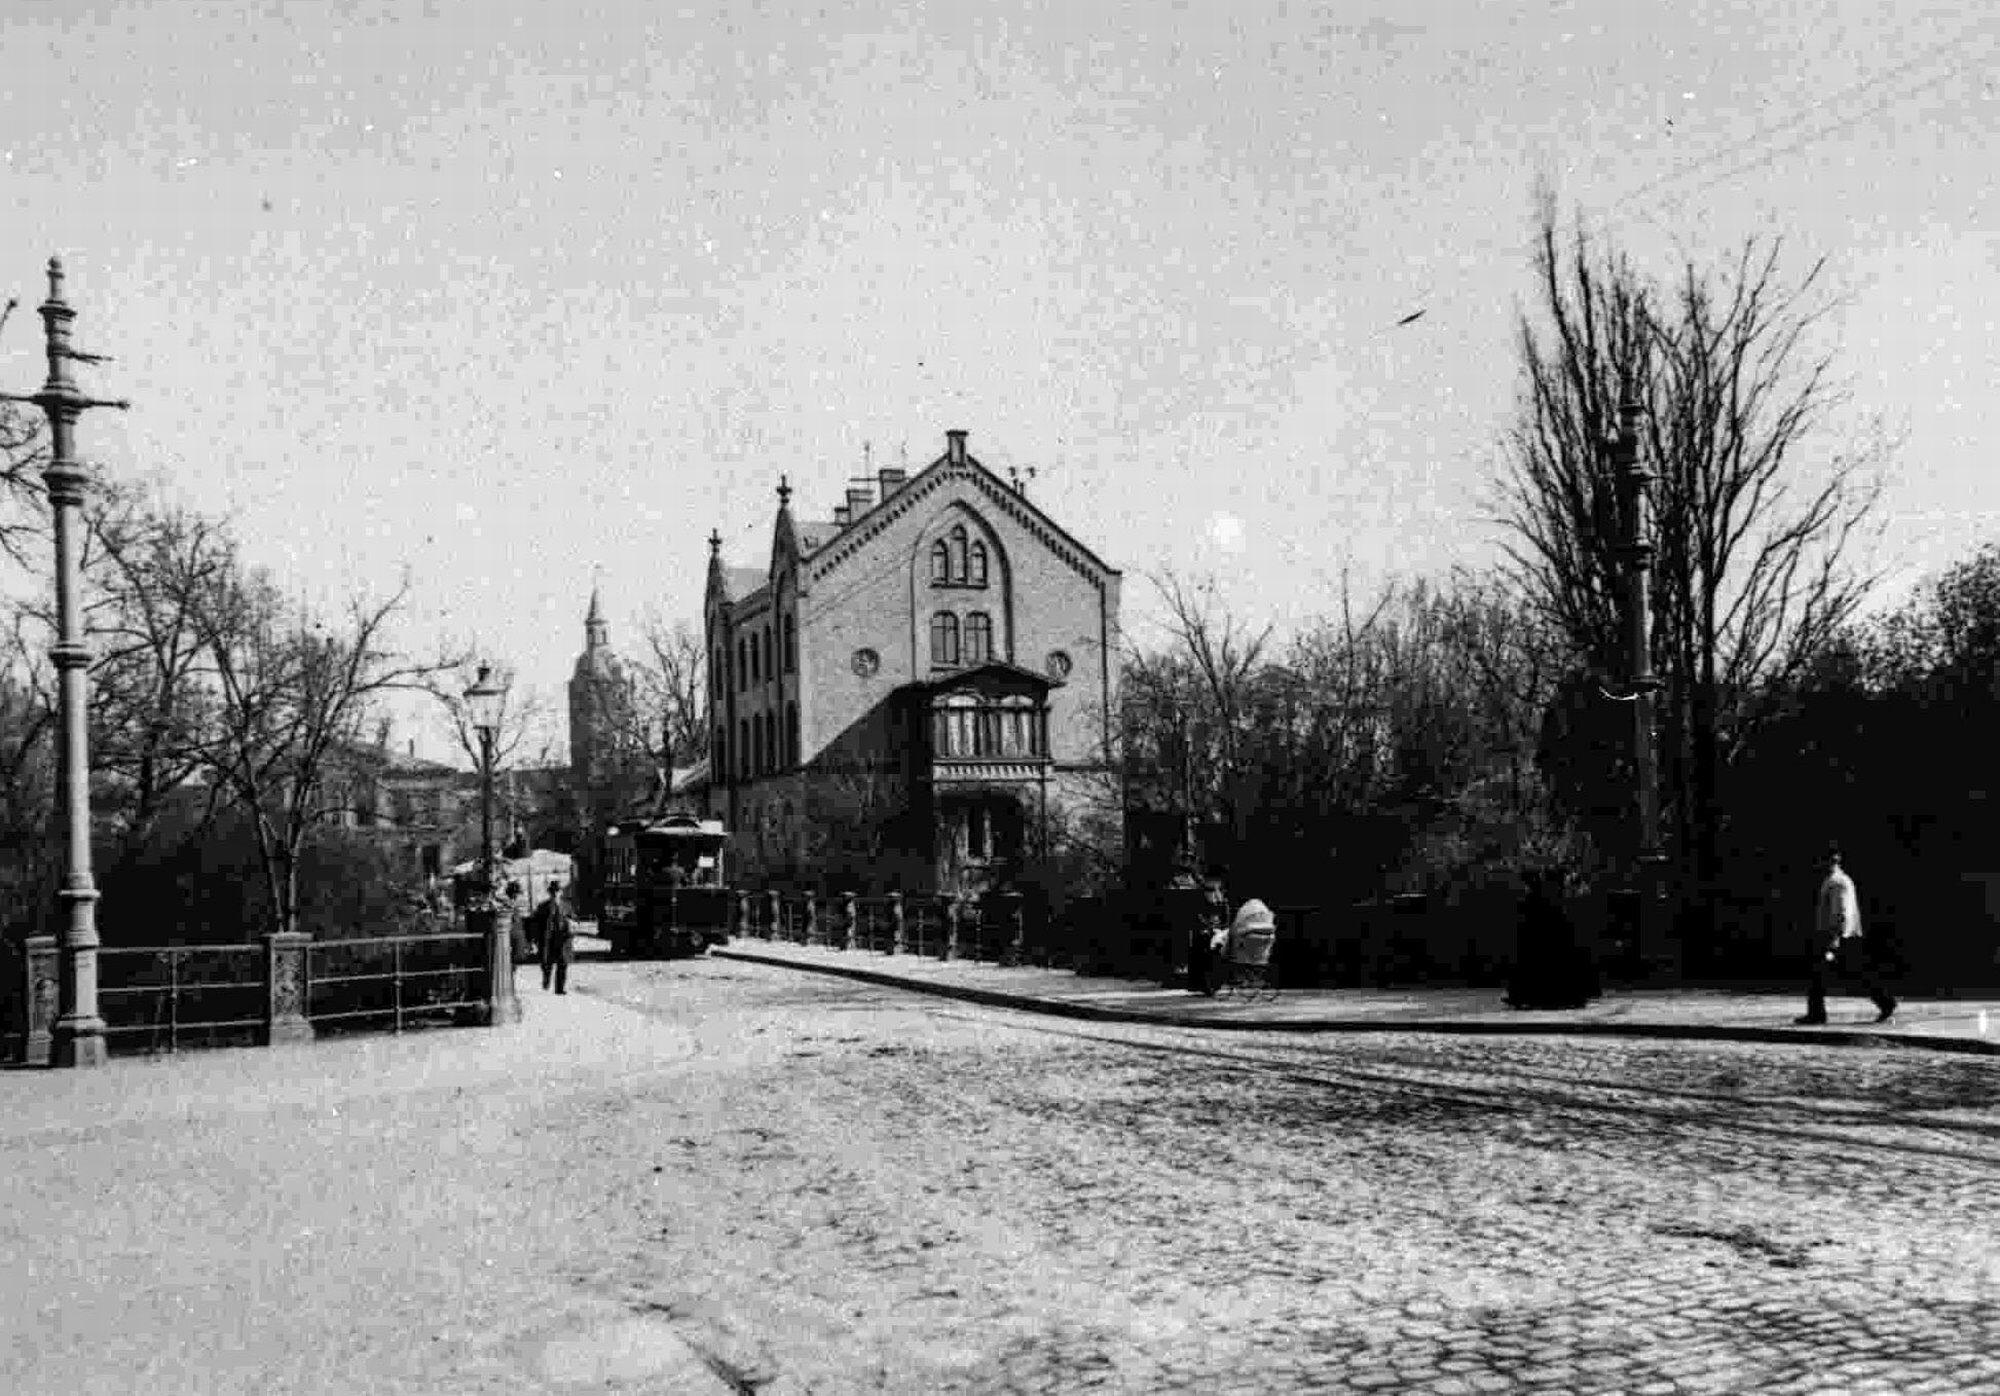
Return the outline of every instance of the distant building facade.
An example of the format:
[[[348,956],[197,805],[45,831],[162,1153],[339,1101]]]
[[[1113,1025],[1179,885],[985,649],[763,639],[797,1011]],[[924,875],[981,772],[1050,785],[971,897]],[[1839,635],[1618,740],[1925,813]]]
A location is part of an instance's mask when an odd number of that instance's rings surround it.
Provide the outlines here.
[[[966,432],[951,431],[945,453],[915,474],[892,468],[849,483],[844,500],[824,522],[796,519],[782,479],[768,556],[756,567],[730,567],[713,534],[705,603],[709,720],[708,809],[733,829],[739,879],[899,886],[909,890],[974,892],[1003,883],[1045,844],[1051,823],[1082,802],[1103,799],[1115,720],[1121,575],[968,453]]]

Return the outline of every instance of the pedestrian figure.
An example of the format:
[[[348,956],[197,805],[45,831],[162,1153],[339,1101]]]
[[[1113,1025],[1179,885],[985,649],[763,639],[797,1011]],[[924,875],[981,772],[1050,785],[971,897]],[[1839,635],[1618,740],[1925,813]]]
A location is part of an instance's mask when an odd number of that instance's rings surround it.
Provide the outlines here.
[[[1838,847],[1829,850],[1823,862],[1825,873],[1816,898],[1812,972],[1809,982],[1807,1012],[1795,1021],[1802,1026],[1827,1023],[1825,997],[1829,980],[1835,977],[1858,979],[1878,1010],[1877,1023],[1890,1019],[1898,1002],[1881,984],[1881,964],[1864,937],[1855,885],[1842,866]]]
[[[1225,936],[1230,922],[1229,905],[1220,870],[1211,870],[1200,890],[1199,910],[1189,936],[1189,989],[1212,997],[1220,987],[1220,966],[1217,942],[1218,933]]]
[[[543,990],[550,990],[552,978],[555,993],[565,995],[568,969],[572,959],[573,923],[561,900],[561,883],[553,880],[549,883],[547,897],[537,912],[541,939],[540,965]]]
[[[506,882],[501,913],[507,918],[510,949],[513,964],[518,967],[525,962],[531,952],[526,923],[528,910],[525,906],[521,884],[516,880]]]

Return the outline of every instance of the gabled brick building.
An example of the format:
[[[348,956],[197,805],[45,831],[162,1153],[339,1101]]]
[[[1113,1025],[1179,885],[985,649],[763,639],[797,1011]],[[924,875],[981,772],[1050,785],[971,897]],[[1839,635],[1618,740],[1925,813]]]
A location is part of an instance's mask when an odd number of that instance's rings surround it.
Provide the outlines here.
[[[789,483],[781,478],[769,554],[760,567],[730,567],[713,535],[704,613],[709,662],[710,810],[735,830],[739,879],[819,881],[957,892],[1001,884],[1042,842],[1051,819],[1103,788],[1116,711],[1120,574],[967,452],[965,432],[951,431],[946,453],[913,475],[895,468],[849,483],[844,500],[822,521],[795,518]]]

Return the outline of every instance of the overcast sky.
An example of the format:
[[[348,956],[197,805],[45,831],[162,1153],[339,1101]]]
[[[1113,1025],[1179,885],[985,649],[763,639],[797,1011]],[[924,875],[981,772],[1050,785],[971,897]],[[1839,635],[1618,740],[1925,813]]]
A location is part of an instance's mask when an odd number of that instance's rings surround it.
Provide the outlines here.
[[[1852,405],[1832,452],[1878,424],[1902,434],[1886,496],[1882,559],[1907,579],[1995,536],[2000,255],[1987,150],[2000,124],[2000,17],[1980,6],[1851,3],[1195,4],[677,5],[509,0],[222,6],[181,3],[13,4],[0,24],[0,155],[5,191],[0,290],[39,304],[46,255],[65,256],[82,346],[118,357],[87,381],[135,410],[86,418],[82,447],[110,473],[161,477],[176,499],[236,518],[254,556],[312,595],[389,586],[406,565],[417,587],[407,637],[468,636],[553,698],[579,647],[593,568],[600,566],[613,641],[633,650],[645,609],[698,621],[708,530],[720,527],[734,563],[764,560],[778,474],[788,473],[806,515],[825,515],[861,462],[927,464],[957,427],[988,465],[1036,469],[1033,497],[1127,576],[1127,617],[1144,632],[1151,572],[1213,573],[1241,612],[1289,625],[1336,608],[1343,568],[1358,590],[1494,556],[1484,503],[1519,384],[1513,353],[1538,181],[1651,272],[1727,257],[1747,236],[1783,233],[1792,272],[1822,257],[1844,302],[1831,323]],[[17,314],[0,343],[5,387],[37,386],[39,321]]]

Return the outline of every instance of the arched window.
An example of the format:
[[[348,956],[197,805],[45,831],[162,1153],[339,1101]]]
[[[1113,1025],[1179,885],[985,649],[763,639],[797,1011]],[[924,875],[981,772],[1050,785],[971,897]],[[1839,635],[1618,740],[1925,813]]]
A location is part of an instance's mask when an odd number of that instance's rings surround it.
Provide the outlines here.
[[[968,581],[971,586],[984,587],[988,585],[988,554],[984,543],[975,541],[971,545]]]
[[[738,741],[736,753],[739,777],[743,780],[748,780],[752,775],[752,755],[750,731],[750,723],[747,718],[739,719]]]
[[[739,636],[737,644],[737,688],[739,692],[746,690],[749,684],[748,671],[748,658],[747,637]]]
[[[783,632],[784,668],[787,673],[797,671],[797,649],[794,617],[788,613],[783,619]]]
[[[968,665],[980,664],[992,659],[992,623],[990,615],[983,612],[973,612],[966,617],[964,629],[964,658]]]
[[[788,766],[796,767],[800,764],[801,740],[799,714],[796,702],[787,703],[786,721],[786,753]]]
[[[713,651],[711,670],[711,680],[714,693],[718,696],[722,696],[725,690],[728,670],[724,648],[718,644]]]
[[[776,713],[767,711],[763,716],[764,748],[767,772],[776,771],[780,765]]]
[[[948,584],[951,580],[950,551],[946,542],[940,538],[931,548],[931,579],[934,584]]]
[[[753,632],[748,636],[749,644],[749,678],[751,688],[762,684],[761,651],[762,647],[757,634]]]
[[[714,731],[712,748],[709,754],[712,771],[725,783],[729,780],[732,768],[728,765],[727,728],[719,725]]]
[[[931,622],[931,662],[935,665],[957,665],[960,661],[960,638],[958,621],[956,615],[946,612],[934,615]]]
[[[764,655],[764,669],[767,683],[776,681],[776,672],[773,631],[768,625],[762,632]]]
[[[962,583],[966,581],[968,573],[967,551],[968,539],[967,530],[961,525],[953,528],[949,536],[950,548],[950,563],[951,581]]]

